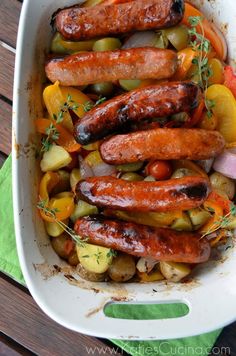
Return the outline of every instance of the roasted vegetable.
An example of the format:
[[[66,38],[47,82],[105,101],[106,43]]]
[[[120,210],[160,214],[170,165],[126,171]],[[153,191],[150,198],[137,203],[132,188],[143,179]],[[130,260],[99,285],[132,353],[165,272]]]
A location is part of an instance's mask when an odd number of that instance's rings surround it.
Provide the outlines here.
[[[100,274],[106,272],[108,269],[112,261],[113,257],[111,251],[111,249],[86,243],[85,242],[81,245],[77,245],[76,248],[78,257],[81,264],[87,271]]]
[[[120,254],[114,258],[108,270],[108,274],[111,279],[116,282],[124,282],[130,280],[134,275],[136,271],[135,263],[134,258],[130,255],[124,254]]]

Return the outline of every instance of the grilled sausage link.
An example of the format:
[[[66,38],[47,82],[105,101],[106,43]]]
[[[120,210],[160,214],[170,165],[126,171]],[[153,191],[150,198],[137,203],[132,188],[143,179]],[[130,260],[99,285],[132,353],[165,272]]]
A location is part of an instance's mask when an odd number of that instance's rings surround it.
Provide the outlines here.
[[[92,7],[85,8],[73,7],[62,10],[56,15],[56,29],[62,34],[65,39],[72,40],[92,39],[101,36],[114,35],[139,30],[159,29],[173,26],[179,23],[182,19],[184,11],[184,0],[134,0],[125,3],[103,4]]]
[[[51,59],[46,63],[45,68],[46,74],[52,83],[59,80],[60,84],[66,86],[75,86],[86,85],[95,83],[115,81],[121,79],[166,79],[170,77],[175,73],[177,66],[177,56],[175,51],[159,49],[152,47],[147,47],[143,48],[136,48],[110,51],[90,52],[79,53],[62,58]]]
[[[78,197],[86,201],[99,207],[107,207],[111,209],[116,209],[128,211],[151,212],[159,211],[164,212],[172,210],[186,210],[198,207],[205,201],[210,191],[209,182],[207,179],[199,176],[200,177],[186,177],[178,179],[172,179],[164,181],[152,182],[139,181],[137,182],[131,182],[111,177],[92,177],[79,182],[76,187],[76,193]]]
[[[77,220],[74,227],[76,233],[83,238],[88,238],[88,241],[92,243],[124,252],[135,256],[146,257],[148,256],[160,261],[165,261],[191,263],[201,263],[207,261],[210,255],[210,246],[208,242],[200,237],[197,233],[183,232],[179,232],[169,229],[151,227],[120,221],[105,219],[102,217],[85,217]]]
[[[203,160],[215,157],[220,154],[223,150],[225,143],[223,136],[218,131],[209,131],[200,129],[170,128],[159,128],[145,131],[140,131],[123,135],[114,136],[102,143],[100,147],[100,152],[103,160],[110,164],[122,164],[154,159],[165,160],[187,159],[192,160]]]
[[[125,131],[129,131],[129,125],[136,123],[144,119],[148,119],[172,115],[181,112],[188,112],[198,105],[199,91],[198,86],[191,82],[171,82],[168,83],[142,88],[126,93],[111,99],[89,111],[82,120],[78,120],[75,126],[75,137],[78,142],[82,144],[88,144],[104,137],[114,132]]]

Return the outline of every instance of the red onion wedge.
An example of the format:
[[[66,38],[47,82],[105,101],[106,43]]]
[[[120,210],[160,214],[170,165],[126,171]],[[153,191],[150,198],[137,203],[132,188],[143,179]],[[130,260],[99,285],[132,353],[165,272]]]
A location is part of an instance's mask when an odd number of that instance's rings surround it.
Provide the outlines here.
[[[215,159],[213,166],[214,170],[220,173],[229,178],[236,179],[236,153],[233,152],[231,152],[235,150],[225,150],[222,154]]]

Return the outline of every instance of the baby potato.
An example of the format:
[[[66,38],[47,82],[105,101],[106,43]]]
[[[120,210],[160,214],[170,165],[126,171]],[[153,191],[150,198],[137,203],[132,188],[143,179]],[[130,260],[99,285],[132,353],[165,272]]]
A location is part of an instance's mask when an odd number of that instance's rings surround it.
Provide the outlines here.
[[[53,237],[51,241],[52,246],[54,250],[60,258],[67,259],[68,257],[68,255],[66,251],[65,246],[68,240],[68,236],[64,233],[59,236]]]
[[[171,177],[172,179],[175,178],[182,178],[186,176],[196,176],[196,172],[194,172],[194,171],[187,168],[179,168],[175,170]]]
[[[203,209],[197,208],[196,208],[188,211],[188,214],[194,227],[194,231],[195,230],[199,228],[205,224],[211,217],[211,214],[207,211]]]
[[[44,152],[43,157],[40,163],[40,167],[42,171],[43,172],[60,170],[59,169],[66,166],[70,163],[72,159],[70,155],[63,147],[56,145],[52,145],[49,149],[48,151]]]
[[[81,264],[87,271],[95,273],[103,273],[107,271],[111,263],[113,258],[111,253],[111,249],[105,247],[94,245],[87,243],[84,242],[83,245],[77,245],[76,248],[78,257]]]
[[[179,51],[187,47],[189,38],[188,31],[187,27],[183,25],[179,25],[179,26],[172,27],[168,29],[167,28],[164,32],[170,43],[175,47],[177,51]]]
[[[125,282],[129,280],[135,275],[136,269],[134,258],[130,255],[121,253],[122,254],[120,254],[114,258],[108,270],[108,274],[111,279],[116,282]]]
[[[160,262],[160,270],[163,276],[168,280],[174,282],[178,282],[192,272],[190,268],[187,264],[170,262]]]
[[[91,91],[100,96],[104,96],[107,97],[111,95],[114,89],[114,87],[112,83],[110,82],[100,82],[102,83],[98,83],[91,85]]]
[[[71,216],[70,217],[71,221],[75,223],[75,221],[79,218],[90,215],[97,214],[98,214],[98,209],[96,206],[89,204],[88,203],[81,200],[79,200],[77,204],[76,203],[75,208]]]
[[[106,37],[108,38],[103,38],[96,41],[93,46],[93,51],[109,51],[121,48],[121,43],[119,39],[118,38]]]
[[[56,237],[62,234],[64,231],[63,227],[62,227],[56,222],[50,222],[46,221],[44,222],[46,230],[49,236]],[[62,221],[63,223],[67,225],[68,221],[68,219]]]
[[[135,162],[133,163],[124,164],[118,165],[117,164],[116,169],[121,172],[134,172],[138,171],[142,168],[143,164],[143,162]]]
[[[124,173],[121,177],[121,179],[128,181],[142,181],[143,179],[144,178],[140,175],[134,172],[126,172],[128,173]]]
[[[70,254],[68,258],[68,262],[71,266],[75,266],[78,265],[79,261],[77,253],[75,249],[74,250],[71,254]]]
[[[183,212],[181,217],[177,218],[171,226],[172,229],[179,231],[192,231],[192,225],[191,221],[189,217],[186,213]]]
[[[226,177],[220,173],[216,172],[214,172],[210,177],[210,181],[212,185],[213,189],[219,190],[227,194],[228,197],[231,201],[234,197],[235,193],[235,182],[231,179],[227,177]]]

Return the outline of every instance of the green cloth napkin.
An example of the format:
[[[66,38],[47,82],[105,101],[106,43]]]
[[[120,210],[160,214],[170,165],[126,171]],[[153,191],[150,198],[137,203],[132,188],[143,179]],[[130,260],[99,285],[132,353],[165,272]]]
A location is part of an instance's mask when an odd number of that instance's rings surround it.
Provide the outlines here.
[[[11,169],[11,157],[9,157],[0,171],[0,258],[0,270],[7,274],[20,283],[24,285],[24,279],[20,267],[16,249],[13,219],[12,192],[11,186],[12,182]],[[205,356],[209,354],[211,349],[220,333],[221,329],[213,332],[199,336],[173,340],[157,341],[135,341],[113,340],[111,341],[132,355],[144,356],[148,355],[152,356],[157,355],[165,356],[174,355],[184,355],[188,356],[197,355]],[[138,319],[147,316],[147,313],[152,314],[152,311],[161,318],[163,315],[161,309],[159,308],[155,310],[155,307],[146,306],[141,312],[135,308],[131,310],[126,308],[122,310],[115,308],[111,312],[115,318],[124,316],[127,318],[128,313],[130,318]],[[170,315],[174,316],[183,312],[181,304],[171,306]]]

